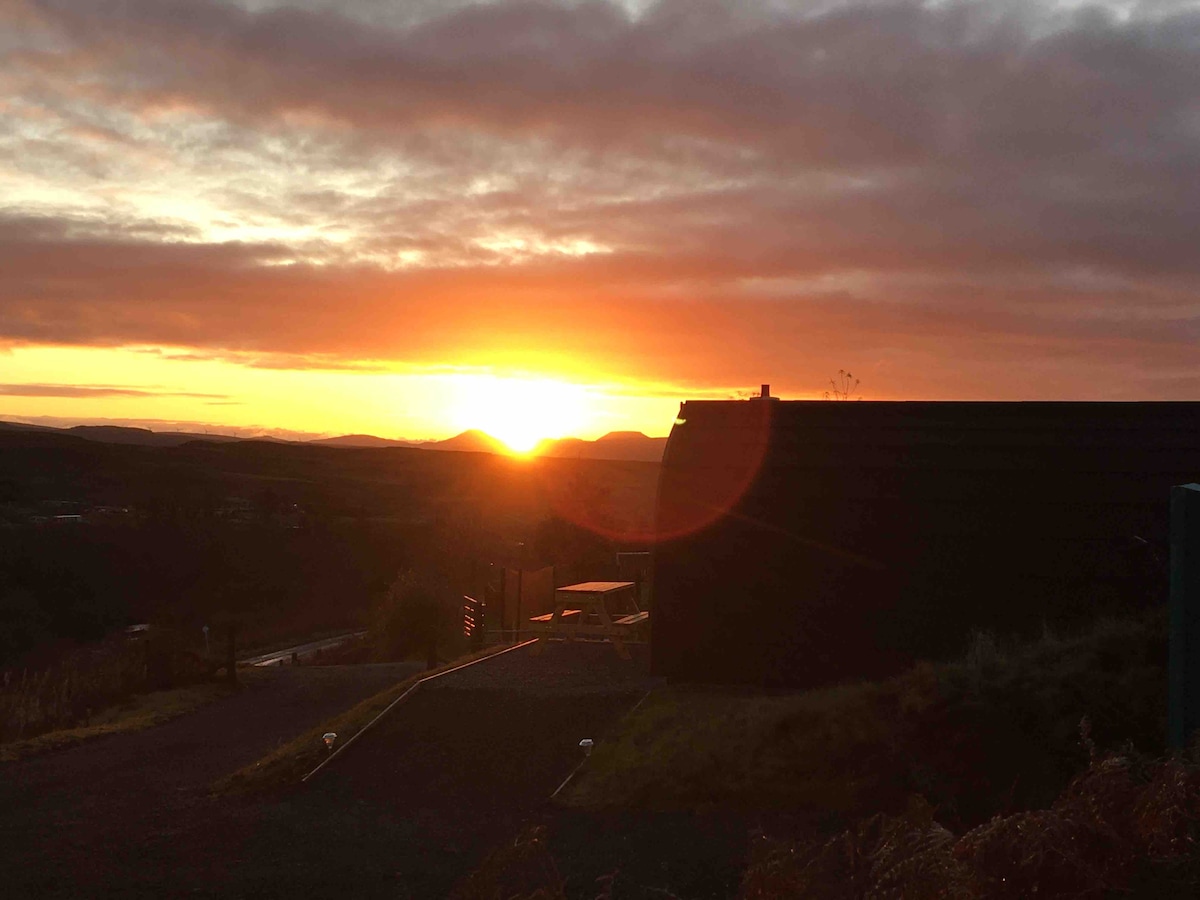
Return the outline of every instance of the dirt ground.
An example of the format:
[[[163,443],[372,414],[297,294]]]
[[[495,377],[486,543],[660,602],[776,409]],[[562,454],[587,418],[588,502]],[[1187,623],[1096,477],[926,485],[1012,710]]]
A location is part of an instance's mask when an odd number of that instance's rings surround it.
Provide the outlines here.
[[[560,810],[548,797],[580,760],[579,739],[600,739],[651,687],[643,663],[623,664],[607,646],[551,647],[538,658],[522,649],[428,683],[307,787],[265,801],[212,798],[206,790],[211,782],[414,670],[412,665],[274,669],[243,693],[149,731],[106,738],[67,751],[0,767],[0,865],[9,897],[443,897],[491,851],[531,824],[542,823],[571,897],[595,897],[597,877],[615,873],[613,897],[726,897],[734,890],[744,851],[748,823],[735,817],[678,815],[602,815]]]

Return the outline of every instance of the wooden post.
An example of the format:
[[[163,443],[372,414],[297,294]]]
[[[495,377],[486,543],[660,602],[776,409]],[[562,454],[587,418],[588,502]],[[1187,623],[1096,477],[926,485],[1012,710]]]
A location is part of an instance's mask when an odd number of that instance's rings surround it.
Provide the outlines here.
[[[514,619],[514,643],[520,642],[522,638],[523,623],[522,616],[523,573],[526,555],[526,547],[524,541],[518,541],[516,545],[518,554],[516,613]]]
[[[236,628],[235,624],[231,622],[227,628],[226,678],[232,684],[237,684],[238,681],[236,669]]]
[[[498,606],[499,614],[497,617],[497,625],[501,633],[499,639],[504,640],[505,619],[508,618],[507,599],[507,565],[502,565],[500,571],[499,602]]]
[[[523,578],[523,568],[519,568],[517,582],[516,611],[514,622],[514,643],[521,641],[521,628],[522,624],[521,619],[522,594]]]
[[[1170,600],[1168,737],[1171,749],[1184,750],[1193,734],[1200,726],[1200,483],[1172,487],[1170,503]]]

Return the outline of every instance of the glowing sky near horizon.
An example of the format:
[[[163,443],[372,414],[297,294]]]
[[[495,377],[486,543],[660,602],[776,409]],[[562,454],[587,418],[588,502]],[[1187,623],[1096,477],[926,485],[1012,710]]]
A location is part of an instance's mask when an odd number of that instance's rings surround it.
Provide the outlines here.
[[[274,0],[0,0],[0,418],[209,424],[244,429],[435,438],[469,427],[510,428],[510,440],[631,429],[666,434],[680,398],[732,396],[766,381],[782,396],[817,396],[840,367],[855,371],[868,398],[1191,399],[1200,394],[1200,97],[1200,8],[1195,2],[879,2],[860,0],[714,2]]]

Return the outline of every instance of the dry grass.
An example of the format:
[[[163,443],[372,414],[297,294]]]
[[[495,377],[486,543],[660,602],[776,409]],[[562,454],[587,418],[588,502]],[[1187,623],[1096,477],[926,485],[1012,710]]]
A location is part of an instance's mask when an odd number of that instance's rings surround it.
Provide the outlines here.
[[[121,636],[65,654],[53,665],[38,671],[5,670],[0,677],[0,743],[24,741],[45,733],[70,729],[92,720],[99,711],[140,693],[200,681],[208,676],[208,668],[198,655],[186,651],[172,632],[158,628],[148,640],[130,641]]]
[[[234,688],[222,683],[206,683],[175,689],[155,692],[132,697],[120,704],[106,708],[92,715],[86,723],[76,727],[52,731],[30,738],[0,745],[0,762],[10,762],[47,752],[67,748],[101,736],[140,730],[154,726],[195,710],[215,700],[228,695]]]
[[[215,782],[212,787],[214,794],[251,795],[270,793],[294,787],[303,776],[320,764],[327,754],[321,736],[327,732],[337,733],[339,744],[344,744],[362,730],[390,704],[413,685],[432,674],[504,651],[507,647],[499,646],[464,656],[431,670],[410,677],[362,701],[352,708],[313,728],[258,760]]]
[[[937,822],[929,805],[915,799],[901,816],[875,815],[828,839],[794,842],[758,838],[754,858],[743,879],[739,900],[810,896],[846,900],[871,897],[988,898],[1099,898],[1119,893],[1125,896],[1195,896],[1200,883],[1197,850],[1200,837],[1200,768],[1177,759],[1149,761],[1126,755],[1097,756],[1048,808],[999,816],[958,836]]]

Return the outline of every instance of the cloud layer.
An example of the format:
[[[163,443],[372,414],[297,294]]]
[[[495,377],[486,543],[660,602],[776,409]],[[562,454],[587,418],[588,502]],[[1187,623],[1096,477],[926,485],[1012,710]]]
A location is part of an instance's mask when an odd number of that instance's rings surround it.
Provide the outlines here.
[[[878,395],[1192,397],[1200,390],[1200,89],[1200,13],[1194,4],[903,3],[720,3],[670,0],[637,9],[606,2],[331,7],[227,4],[209,0],[0,0],[0,153],[0,178],[13,186],[0,210],[0,341],[48,343],[163,344],[258,358],[543,366],[686,384],[755,384],[764,377],[793,390],[819,390],[831,371],[850,365]]]

